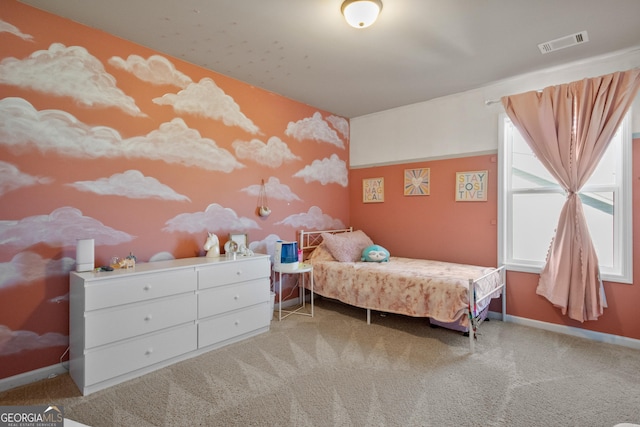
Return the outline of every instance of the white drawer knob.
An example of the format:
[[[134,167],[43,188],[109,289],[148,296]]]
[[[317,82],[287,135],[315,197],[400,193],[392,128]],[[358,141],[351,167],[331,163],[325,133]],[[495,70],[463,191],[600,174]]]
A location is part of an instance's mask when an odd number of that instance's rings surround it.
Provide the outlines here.
[[[234,298],[234,300],[239,300],[240,296],[239,298],[239,295],[235,295]]]
[[[238,321],[240,320],[237,320],[234,322],[235,326],[238,326],[240,322]]]
[[[151,285],[145,285],[143,289],[146,291],[149,291],[151,289]]]
[[[242,273],[241,269],[240,271],[239,269],[236,274],[239,275],[243,274]]]
[[[150,314],[149,314],[143,319],[146,321],[150,321],[152,319],[152,315]]]
[[[153,348],[148,348],[145,353],[145,355],[151,355],[153,352]]]

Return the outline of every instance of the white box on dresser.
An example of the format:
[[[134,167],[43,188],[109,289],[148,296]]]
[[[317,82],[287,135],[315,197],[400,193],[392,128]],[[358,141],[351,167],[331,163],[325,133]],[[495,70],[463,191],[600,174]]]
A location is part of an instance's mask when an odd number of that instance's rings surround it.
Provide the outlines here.
[[[270,307],[270,260],[266,254],[232,259],[222,256],[218,258],[199,257],[139,264],[133,269],[100,272],[70,273],[70,375],[81,391],[85,395],[216,348],[268,331],[272,315]]]

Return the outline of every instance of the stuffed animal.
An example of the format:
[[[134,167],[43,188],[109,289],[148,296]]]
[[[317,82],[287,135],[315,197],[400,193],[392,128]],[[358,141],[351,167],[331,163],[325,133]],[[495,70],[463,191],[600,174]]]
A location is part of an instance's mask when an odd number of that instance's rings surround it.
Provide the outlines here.
[[[365,248],[362,253],[361,261],[370,262],[388,262],[390,255],[389,251],[381,246],[377,245],[372,245]]]
[[[203,247],[206,252],[206,257],[220,257],[220,248],[218,236],[208,231],[208,236]]]

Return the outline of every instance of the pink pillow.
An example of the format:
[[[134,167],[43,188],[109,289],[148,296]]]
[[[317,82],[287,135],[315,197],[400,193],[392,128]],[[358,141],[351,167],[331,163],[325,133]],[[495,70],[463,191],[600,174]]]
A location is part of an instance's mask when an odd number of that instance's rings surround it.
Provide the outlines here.
[[[337,261],[344,262],[355,262],[361,260],[362,252],[368,246],[373,245],[373,241],[361,230],[336,234],[322,233],[323,241],[329,251]]]
[[[322,243],[316,247],[310,255],[308,260],[312,262],[317,261],[337,261],[331,254],[324,243]]]

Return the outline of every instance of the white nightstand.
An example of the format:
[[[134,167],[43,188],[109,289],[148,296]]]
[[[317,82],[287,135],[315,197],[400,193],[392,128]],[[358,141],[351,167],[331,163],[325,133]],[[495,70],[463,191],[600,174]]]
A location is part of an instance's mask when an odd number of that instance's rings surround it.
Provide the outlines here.
[[[313,269],[312,264],[300,263],[297,269],[289,270],[281,270],[274,266],[274,271],[278,273],[279,299],[279,320],[281,320],[292,314],[304,315],[313,317],[314,313],[314,309],[313,292],[314,288]],[[302,298],[301,306],[294,310],[282,310],[282,274],[302,274],[302,283],[298,282],[298,286],[301,290],[301,300]],[[301,312],[306,306],[305,289],[306,273],[309,273],[310,279],[310,290],[311,292],[310,299],[311,313]]]

